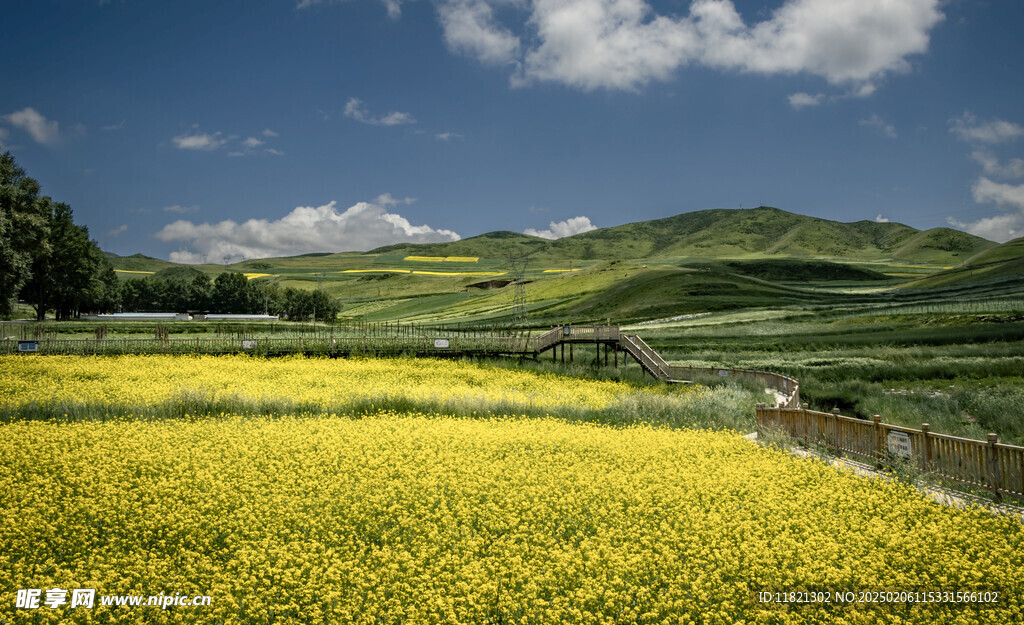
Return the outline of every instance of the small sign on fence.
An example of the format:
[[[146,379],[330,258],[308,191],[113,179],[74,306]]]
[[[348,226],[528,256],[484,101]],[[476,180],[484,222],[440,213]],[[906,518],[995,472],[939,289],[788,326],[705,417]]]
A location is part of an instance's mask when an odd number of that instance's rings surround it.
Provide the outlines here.
[[[445,338],[435,338],[434,341],[434,347],[437,349],[448,349],[450,345],[449,344],[449,339]]]
[[[257,347],[257,340],[242,340],[242,350],[251,350]]]
[[[719,369],[717,375],[721,377],[726,377],[730,375],[730,371],[722,369],[720,371]]]
[[[887,438],[887,448],[890,455],[908,460],[912,458],[912,452],[911,439],[909,435],[903,432],[895,431],[889,431]]]
[[[18,341],[18,352],[38,352],[38,341]]]

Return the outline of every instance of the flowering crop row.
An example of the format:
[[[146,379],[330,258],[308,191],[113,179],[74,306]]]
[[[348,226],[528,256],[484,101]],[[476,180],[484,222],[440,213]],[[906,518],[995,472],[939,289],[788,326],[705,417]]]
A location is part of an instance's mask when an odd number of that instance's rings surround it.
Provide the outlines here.
[[[0,427],[0,622],[23,618],[43,622],[194,623],[599,623],[1011,623],[1024,619],[1024,533],[1017,519],[939,506],[898,482],[865,479],[779,451],[752,446],[734,433],[640,427],[619,428],[517,417],[489,420],[388,413],[361,419],[333,416],[208,418],[191,421],[82,423],[22,422]],[[751,590],[800,588],[859,589],[996,590],[998,603],[968,609],[929,604],[827,609],[820,606],[763,609]],[[13,591],[22,588],[96,589],[97,594],[154,594],[173,591],[213,597],[205,607],[111,607],[16,610]]]
[[[600,410],[612,405],[634,388],[620,382],[573,379],[455,361],[424,359],[341,359],[294,357],[264,359],[245,356],[187,356],[155,355],[147,356],[22,358],[0,356],[0,412],[14,418],[21,414],[86,416],[79,411],[109,414],[138,412],[169,401],[187,407],[191,401],[222,407],[240,406],[257,409],[326,411],[365,406],[406,405],[444,407],[479,407],[481,412],[495,406],[514,411]]]

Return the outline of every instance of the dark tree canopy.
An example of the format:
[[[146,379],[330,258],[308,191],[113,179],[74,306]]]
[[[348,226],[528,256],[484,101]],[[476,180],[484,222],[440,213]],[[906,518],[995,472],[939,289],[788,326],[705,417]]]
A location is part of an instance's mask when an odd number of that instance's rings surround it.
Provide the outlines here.
[[[40,321],[52,310],[58,319],[70,319],[84,313],[122,311],[159,312],[212,311],[224,313],[265,313],[283,315],[292,320],[334,320],[339,310],[337,302],[322,291],[282,290],[275,284],[251,284],[244,274],[229,272],[218,275],[215,280],[193,268],[173,268],[146,279],[119,280],[109,261],[89,235],[87,227],[74,224],[72,208],[40,194],[40,186],[19,167],[8,152],[0,155],[0,317],[9,316],[19,298],[33,306]]]
[[[8,152],[0,156],[0,315],[9,315],[16,298],[20,297],[35,308],[37,319],[43,319],[48,311],[55,311],[59,319],[68,319],[84,311],[112,310],[118,300],[118,285],[111,266],[94,241],[89,239],[87,227],[74,224],[71,207],[39,195],[40,188],[37,182],[27,177]]]
[[[24,171],[18,166],[8,151],[0,155],[0,317],[9,315],[21,290],[31,275],[31,267],[36,256],[47,252],[48,243],[47,239],[48,229],[46,210],[50,199],[39,197],[40,187],[36,181],[26,176]]]

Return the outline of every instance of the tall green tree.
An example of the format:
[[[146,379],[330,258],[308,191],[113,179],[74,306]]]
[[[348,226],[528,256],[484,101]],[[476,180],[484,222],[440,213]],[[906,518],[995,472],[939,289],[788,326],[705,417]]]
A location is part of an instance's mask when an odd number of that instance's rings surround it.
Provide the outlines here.
[[[204,311],[211,309],[212,301],[213,284],[208,274],[201,274],[194,277],[188,285],[187,291],[189,304],[188,308],[193,310]]]
[[[260,308],[255,291],[251,286],[246,276],[241,273],[228,272],[218,275],[214,282],[212,296],[213,308],[217,313],[240,314],[255,313]]]
[[[50,200],[39,196],[40,186],[19,167],[8,151],[0,155],[0,316],[9,316],[21,290],[32,275],[33,259],[48,252],[48,225],[47,212]]]
[[[47,222],[46,245],[41,247],[32,258],[31,274],[21,290],[21,297],[35,309],[37,320],[43,320],[48,311],[55,311],[58,320],[68,319],[78,316],[83,306],[93,303],[90,294],[108,273],[109,263],[94,241],[89,239],[87,227],[74,224],[71,208],[65,204],[52,202],[45,198]]]

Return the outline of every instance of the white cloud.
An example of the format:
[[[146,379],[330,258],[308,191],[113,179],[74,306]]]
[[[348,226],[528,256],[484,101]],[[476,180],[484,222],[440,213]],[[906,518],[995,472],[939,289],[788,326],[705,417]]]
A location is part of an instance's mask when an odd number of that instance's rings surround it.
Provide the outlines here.
[[[947,218],[947,223],[952,226],[981,237],[1001,243],[1024,235],[1024,214],[1018,213],[1011,213],[988,218],[984,218],[975,222],[969,223],[962,222],[951,217]]]
[[[886,122],[879,116],[877,114],[873,114],[872,116],[866,119],[860,120],[859,124],[862,126],[872,127],[876,128],[887,137],[892,138],[896,138],[897,134],[894,127]]]
[[[389,126],[407,124],[413,124],[417,121],[408,113],[393,111],[381,116],[375,116],[370,114],[362,101],[358,98],[353,97],[349,99],[344,110],[344,115],[351,118],[366,124]]]
[[[885,217],[880,213],[875,217],[875,222],[880,223],[888,223],[890,222],[889,218]]]
[[[511,64],[518,68],[512,79],[517,86],[535,81],[554,81],[587,90],[600,88],[633,90],[652,80],[666,80],[679,68],[691,63],[725,70],[772,74],[805,73],[822,77],[833,84],[853,84],[852,94],[863,97],[874,91],[875,80],[889,73],[909,70],[907,57],[927,51],[930,31],[944,17],[938,8],[941,0],[787,0],[767,18],[752,25],[746,24],[731,0],[693,0],[686,16],[659,15],[643,0],[442,0],[437,8],[446,43],[451,51],[474,57],[486,64]],[[527,13],[520,37],[496,18],[494,7]]]
[[[979,203],[993,203],[999,206],[1008,207],[1016,211],[982,219],[974,222],[966,223],[950,217],[946,220],[949,224],[973,234],[1001,243],[1024,235],[1024,184],[1016,185],[995,182],[985,177],[980,177],[973,186],[972,191],[974,200]]]
[[[382,0],[383,4],[384,4],[388,14],[389,18],[394,19],[398,19],[401,15],[401,0]]]
[[[1013,141],[1024,134],[1024,127],[1018,124],[998,119],[983,123],[979,123],[975,115],[966,111],[961,117],[950,120],[950,130],[964,141],[996,144]]]
[[[811,96],[813,95],[801,92],[792,94],[788,98],[789,103],[793,108],[798,110],[807,107],[817,106],[821,104],[825,96],[821,93]]]
[[[822,76],[833,84],[869,82],[885,73],[908,70],[907,56],[926,51],[929,43],[929,32],[943,17],[938,8],[939,0],[788,0],[767,19],[751,27],[746,26],[730,0],[698,0],[690,6],[701,34],[703,46],[702,62],[712,66],[762,73],[808,73]]]
[[[380,117],[377,123],[387,126],[407,124],[411,124],[415,123],[415,119],[408,113],[394,111]]]
[[[112,237],[116,237],[128,230],[128,227],[125,223],[120,226],[112,230],[108,231],[108,236]]]
[[[112,125],[102,126],[100,128],[101,131],[116,131],[120,130],[124,128],[127,120],[123,120],[117,124]]]
[[[169,224],[154,235],[161,241],[184,241],[187,248],[172,253],[169,258],[175,262],[193,263],[221,259],[225,257],[246,259],[294,255],[313,252],[366,250],[401,242],[426,243],[458,240],[460,235],[450,230],[433,228],[427,225],[413,225],[405,217],[388,211],[388,206],[397,203],[407,203],[411,199],[395,200],[385,193],[374,202],[360,202],[343,211],[338,210],[334,201],[320,207],[298,207],[279,220],[251,219],[241,224],[228,220],[213,224],[195,224],[183,219]]]
[[[224,137],[220,131],[212,134],[195,132],[191,134],[184,134],[174,137],[172,140],[176,147],[180,149],[191,150],[201,150],[210,151],[218,149],[233,139],[234,137]]]
[[[264,136],[269,137],[278,137],[279,135],[278,133],[268,128],[269,129],[264,129],[261,134]]]
[[[258,147],[264,145],[264,141],[254,137],[250,137],[241,142],[245,147],[250,149]]]
[[[651,80],[666,80],[680,65],[698,57],[700,53],[700,41],[694,24],[689,20],[675,20],[661,16],[653,16],[650,7],[641,0],[535,0],[529,24],[536,31],[540,44],[525,53],[522,76],[516,77],[516,82],[553,81],[588,90],[599,88],[633,90]]]
[[[303,9],[322,4],[330,4],[342,1],[343,0],[297,0],[296,7],[298,9]]]
[[[190,206],[173,205],[169,206],[163,207],[162,211],[183,214],[195,212],[199,211],[199,206],[195,205]]]
[[[986,149],[978,149],[971,154],[971,158],[982,165],[985,174],[1003,178],[1017,178],[1024,177],[1024,160],[1017,158],[1013,158],[1004,165],[999,160],[992,152]]]
[[[877,86],[871,83],[864,83],[854,90],[847,94],[847,97],[864,98],[871,96],[877,91]]]
[[[449,132],[442,133],[438,133],[434,136],[439,140],[446,142],[453,138],[462,138],[461,134]]]
[[[438,4],[438,13],[447,46],[454,52],[473,57],[486,64],[495,65],[502,65],[516,62],[520,52],[520,41],[511,31],[497,22],[491,3],[486,0],[448,0]]]
[[[550,222],[548,230],[538,230],[530,228],[525,229],[523,234],[549,239],[557,239],[578,234],[596,229],[587,216],[578,216],[561,222]]]
[[[385,7],[390,18],[395,19],[401,16],[401,4],[402,0],[381,0]],[[296,5],[296,9],[304,9],[323,4],[337,4],[346,0],[297,0]]]
[[[393,206],[401,204],[408,205],[412,204],[417,200],[416,198],[408,197],[400,199],[394,198],[388,193],[384,193],[374,199],[373,203],[382,206]]]
[[[41,144],[54,144],[59,138],[59,129],[58,122],[48,120],[33,108],[29,107],[4,116],[5,120],[12,125],[29,133],[34,140]]]
[[[1013,158],[1003,164],[995,153],[986,147],[978,147],[978,144],[990,144],[1009,143],[1024,135],[1024,127],[1012,122],[998,119],[980,123],[974,114],[968,111],[959,117],[950,120],[950,131],[964,141],[975,144],[976,148],[970,157],[981,165],[985,175],[978,178],[972,186],[972,198],[979,204],[989,203],[1013,209],[1013,212],[981,219],[967,224],[952,217],[947,218],[948,223],[969,232],[995,241],[1002,242],[1024,235],[1024,184],[1010,184],[993,181],[989,176],[1010,179],[1024,177],[1024,159]]]
[[[1014,185],[994,182],[986,177],[980,177],[972,187],[972,194],[977,203],[992,202],[1000,206],[1011,206],[1024,212],[1024,185]]]

